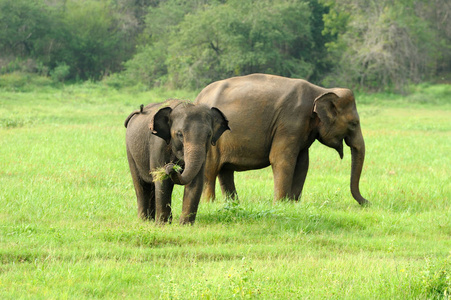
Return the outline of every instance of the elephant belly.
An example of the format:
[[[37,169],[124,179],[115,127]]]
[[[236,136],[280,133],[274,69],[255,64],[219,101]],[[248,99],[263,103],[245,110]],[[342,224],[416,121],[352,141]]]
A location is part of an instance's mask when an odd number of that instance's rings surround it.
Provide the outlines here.
[[[235,171],[243,171],[263,168],[269,166],[269,148],[265,144],[255,143],[255,141],[235,139],[229,141],[225,140],[221,145],[221,152],[220,157],[222,168],[229,169]]]
[[[221,169],[236,171],[241,172],[239,171],[244,171],[260,169],[264,168],[268,166],[269,166],[269,161],[266,163],[260,163],[256,162],[245,164],[228,163],[224,164],[222,168]]]

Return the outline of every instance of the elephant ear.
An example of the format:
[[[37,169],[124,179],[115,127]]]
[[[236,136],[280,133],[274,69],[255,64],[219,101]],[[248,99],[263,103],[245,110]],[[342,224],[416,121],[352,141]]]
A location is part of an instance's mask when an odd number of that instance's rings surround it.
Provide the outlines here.
[[[149,128],[153,134],[165,140],[168,145],[169,143],[171,138],[170,131],[169,116],[172,111],[172,108],[168,107],[167,107],[160,109],[154,116],[149,124]]]
[[[217,141],[220,137],[226,130],[230,130],[229,126],[228,125],[228,121],[224,114],[217,108],[216,107],[212,107],[211,109],[211,113],[213,117],[213,135],[211,141],[211,145],[215,146]]]
[[[338,108],[337,103],[338,105],[339,96],[333,92],[327,92],[317,97],[314,101],[313,112],[315,112],[323,123],[329,124],[333,124],[335,122],[338,112]]]

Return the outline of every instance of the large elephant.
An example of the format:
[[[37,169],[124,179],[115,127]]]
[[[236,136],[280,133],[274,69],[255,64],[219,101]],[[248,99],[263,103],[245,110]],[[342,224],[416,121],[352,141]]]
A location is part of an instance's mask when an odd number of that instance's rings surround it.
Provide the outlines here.
[[[228,118],[232,131],[226,133],[209,153],[205,170],[206,178],[204,190],[204,199],[215,199],[215,180],[218,175],[223,193],[233,197],[237,195],[234,183],[234,172],[261,168],[271,165],[274,176],[274,194],[275,200],[286,198],[299,200],[304,185],[309,165],[309,148],[315,140],[337,150],[341,158],[343,157],[343,139],[351,149],[352,155],[351,180],[350,186],[353,197],[362,205],[370,203],[360,195],[359,183],[365,155],[365,146],[353,93],[350,89],[338,88],[325,89],[303,80],[263,74],[246,75],[215,82],[204,88],[196,98],[195,103],[219,108]]]
[[[144,219],[155,219],[158,224],[172,221],[171,199],[174,183],[185,186],[180,224],[194,223],[203,186],[204,178],[204,169],[207,152],[211,144],[215,144],[224,131],[229,129],[227,120],[220,110],[202,105],[197,105],[177,100],[170,100],[166,102],[150,104],[130,114],[125,121],[127,156],[137,198],[139,216]],[[166,169],[166,173],[171,177],[157,182],[150,172],[162,167]],[[183,167],[183,172],[175,171],[173,167],[176,164]]]

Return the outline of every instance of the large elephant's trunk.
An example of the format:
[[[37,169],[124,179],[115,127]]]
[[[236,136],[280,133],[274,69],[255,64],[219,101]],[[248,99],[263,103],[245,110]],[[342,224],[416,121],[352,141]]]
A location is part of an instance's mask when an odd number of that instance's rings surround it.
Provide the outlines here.
[[[185,167],[182,173],[176,173],[171,175],[173,181],[177,184],[186,185],[192,182],[195,177],[197,176],[205,162],[206,156],[206,150],[204,146],[193,146],[185,143],[184,155]]]
[[[360,178],[363,166],[365,155],[365,145],[362,133],[360,127],[356,129],[353,135],[345,139],[346,144],[351,148],[352,159],[351,172],[351,176],[350,185],[351,193],[355,200],[361,205],[369,205],[370,203],[369,201],[362,197],[359,187]]]

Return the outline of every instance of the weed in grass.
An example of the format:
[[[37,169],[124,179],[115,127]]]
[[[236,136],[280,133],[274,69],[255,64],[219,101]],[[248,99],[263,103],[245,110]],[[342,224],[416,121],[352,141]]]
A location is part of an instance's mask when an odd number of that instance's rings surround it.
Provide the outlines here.
[[[232,266],[229,270],[227,276],[230,286],[232,297],[237,298],[244,299],[257,298],[261,293],[261,289],[259,280],[254,280],[253,276],[254,274],[254,270],[251,264],[248,263],[245,257],[242,258],[242,263],[239,267],[235,269]]]
[[[221,207],[215,211],[209,214],[208,218],[206,218],[207,221],[217,223],[232,223],[249,222],[254,221],[265,218],[269,218],[277,216],[280,212],[274,207],[269,206],[265,203],[260,204],[254,203],[245,205],[237,199],[226,198],[224,202]]]
[[[25,126],[32,125],[34,121],[33,120],[32,118],[14,117],[2,117],[4,118],[0,118],[0,128],[5,128],[7,129],[21,127]]]
[[[451,253],[447,258],[440,260],[435,260],[426,259],[426,269],[422,272],[421,277],[420,285],[425,295],[434,298],[438,298],[442,297],[445,299],[451,297]]]

